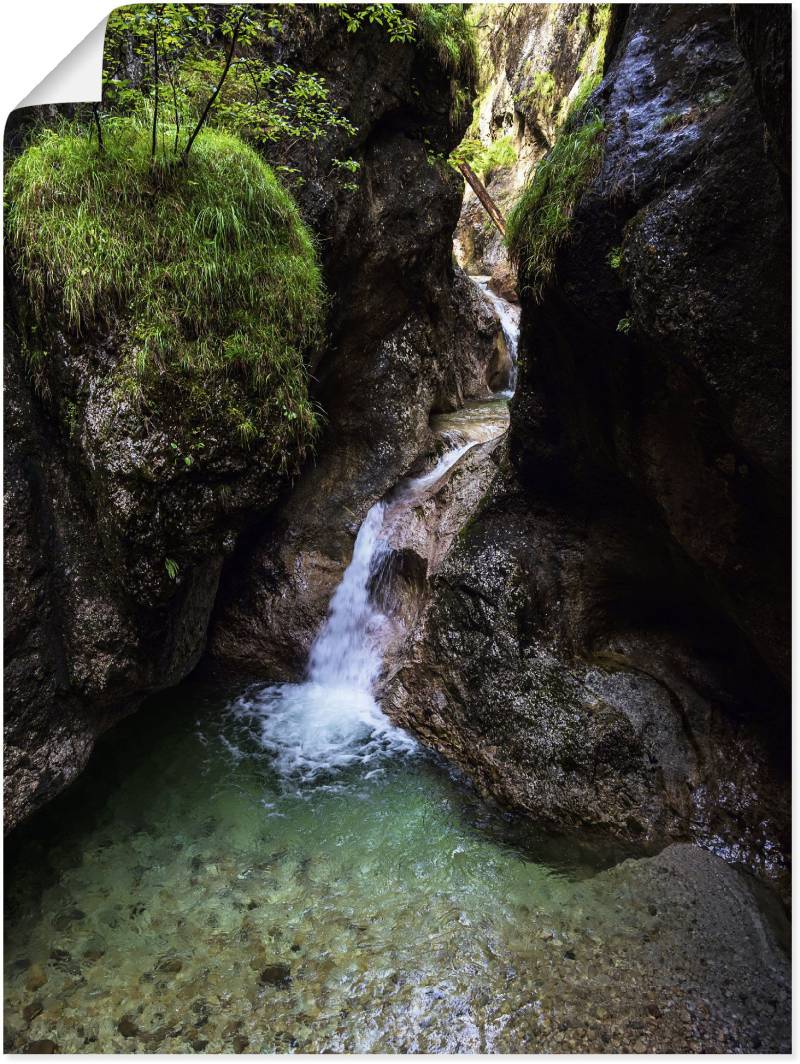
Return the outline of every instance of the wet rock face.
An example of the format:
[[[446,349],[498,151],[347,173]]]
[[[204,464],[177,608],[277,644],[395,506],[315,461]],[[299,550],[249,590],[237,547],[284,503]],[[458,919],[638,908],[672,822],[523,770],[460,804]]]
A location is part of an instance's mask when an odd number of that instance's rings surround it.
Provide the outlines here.
[[[696,568],[712,602],[739,627],[770,670],[784,681],[788,675],[788,600],[784,589],[787,553],[788,379],[788,227],[776,171],[764,143],[764,124],[727,10],[691,7],[672,10],[646,8],[631,16],[617,59],[598,97],[607,128],[602,172],[577,209],[573,238],[557,262],[558,281],[539,308],[527,308],[528,380],[512,445],[521,475],[529,485],[570,481],[571,490],[603,495],[610,480],[623,477],[660,518],[666,535]],[[607,258],[614,247],[620,251],[621,269],[612,269]]]
[[[787,790],[775,776],[774,712],[766,689],[757,707],[747,695],[759,678],[743,658],[730,660],[733,633],[719,629],[689,588],[676,589],[662,617],[646,615],[642,597],[665,598],[672,563],[652,521],[622,525],[614,508],[568,510],[540,501],[532,508],[507,467],[432,582],[427,613],[411,636],[382,700],[387,712],[467,771],[483,792],[531,815],[537,822],[608,834],[647,846],[689,837],[778,881],[785,873]],[[693,611],[694,627],[689,630],[670,623],[680,608]],[[755,708],[764,714],[763,729],[752,727]]]
[[[210,412],[195,419],[189,433],[182,413],[166,404],[146,417],[116,397],[106,375],[114,347],[64,341],[49,353],[48,389],[37,393],[11,335],[5,351],[5,458],[5,821],[7,829],[58,792],[82,769],[97,735],[150,692],[178,682],[200,659],[223,558],[242,527],[277,496],[280,479],[266,456],[237,446],[225,424]],[[182,559],[170,572],[166,560]]]
[[[350,556],[358,528],[370,505],[385,494],[432,445],[430,414],[459,407],[466,399],[488,397],[506,358],[499,327],[470,282],[452,262],[452,236],[458,216],[463,179],[448,167],[428,162],[426,139],[442,154],[451,151],[463,133],[466,115],[455,126],[449,121],[450,80],[425,52],[386,46],[385,30],[368,27],[352,35],[337,27],[333,35],[303,46],[302,61],[325,75],[333,94],[360,129],[356,143],[348,142],[347,153],[360,162],[356,193],[341,193],[323,179],[327,164],[323,157],[307,164],[307,183],[297,194],[325,237],[321,250],[334,300],[330,343],[314,371],[328,425],[315,462],[294,485],[291,495],[226,571],[210,644],[212,656],[221,666],[275,679],[295,679],[305,666],[308,650]],[[345,150],[333,144],[328,150],[333,157]]]
[[[788,231],[778,171],[764,138],[764,118],[727,8],[644,6],[632,9],[608,75],[595,98],[607,124],[603,168],[576,210],[572,238],[559,254],[555,280],[538,306],[524,294],[520,381],[512,409],[508,469],[440,574],[410,663],[388,694],[392,712],[466,767],[486,790],[546,821],[585,825],[639,840],[689,837],[774,879],[782,879],[788,845],[786,776],[788,621],[787,595]],[[786,14],[766,11],[763,28]],[[612,248],[619,251],[621,269],[608,263]]]

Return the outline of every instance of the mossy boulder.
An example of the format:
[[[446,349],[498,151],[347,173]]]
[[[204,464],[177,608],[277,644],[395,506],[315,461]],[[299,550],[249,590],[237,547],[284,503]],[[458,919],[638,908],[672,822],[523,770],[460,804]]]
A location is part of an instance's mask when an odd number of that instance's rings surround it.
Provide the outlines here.
[[[308,454],[318,425],[306,367],[321,336],[325,297],[314,244],[291,198],[261,159],[238,139],[212,130],[200,136],[185,168],[150,159],[146,132],[132,123],[120,121],[107,130],[103,153],[70,125],[48,131],[26,149],[9,167],[6,184],[8,293],[6,361],[6,823],[10,825],[64,786],[87,759],[96,735],[150,692],[179,681],[201,656],[222,565],[241,533],[268,510]]]

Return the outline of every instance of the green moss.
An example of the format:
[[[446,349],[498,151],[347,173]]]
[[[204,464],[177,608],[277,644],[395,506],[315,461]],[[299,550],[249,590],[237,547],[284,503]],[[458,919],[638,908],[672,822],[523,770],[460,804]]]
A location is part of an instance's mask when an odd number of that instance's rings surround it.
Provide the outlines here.
[[[316,418],[309,397],[304,351],[320,337],[324,308],[323,284],[312,241],[291,198],[259,156],[234,136],[210,129],[201,134],[187,166],[149,159],[149,130],[128,119],[109,122],[104,153],[75,125],[46,131],[10,166],[6,180],[8,245],[15,268],[24,283],[41,336],[53,318],[77,335],[93,328],[112,329],[122,338],[117,383],[132,397],[169,382],[179,389],[186,403],[208,404],[211,395],[243,439],[266,438],[279,462],[302,454],[315,434]]]
[[[556,89],[556,83],[553,74],[549,71],[538,70],[534,73],[530,86],[520,92],[515,99],[522,106],[526,108],[536,108],[543,111],[549,111],[552,107]]]
[[[589,18],[588,8],[583,10],[582,15],[586,15],[586,21],[582,29],[591,26],[592,35],[578,63],[577,69],[579,76],[578,89],[573,88],[572,93],[562,101],[556,123],[562,126],[566,124],[570,117],[580,112],[591,94],[602,82],[606,41],[611,15],[611,4],[603,4],[593,7]]]
[[[608,263],[611,268],[618,271],[622,265],[622,246],[617,246],[610,249],[607,258]]]
[[[506,240],[512,260],[518,265],[521,283],[538,298],[552,273],[556,251],[569,234],[572,214],[583,190],[596,172],[602,157],[601,135],[605,126],[598,112],[592,112],[581,122],[569,127],[560,135],[551,151],[539,164],[508,217]]]

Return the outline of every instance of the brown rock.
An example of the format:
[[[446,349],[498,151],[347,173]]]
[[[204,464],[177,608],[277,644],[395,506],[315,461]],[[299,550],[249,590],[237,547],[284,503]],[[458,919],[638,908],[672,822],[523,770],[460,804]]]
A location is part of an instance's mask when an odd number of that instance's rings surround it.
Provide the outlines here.
[[[40,989],[47,981],[47,974],[40,964],[33,964],[29,969],[25,981],[26,989],[33,991]]]

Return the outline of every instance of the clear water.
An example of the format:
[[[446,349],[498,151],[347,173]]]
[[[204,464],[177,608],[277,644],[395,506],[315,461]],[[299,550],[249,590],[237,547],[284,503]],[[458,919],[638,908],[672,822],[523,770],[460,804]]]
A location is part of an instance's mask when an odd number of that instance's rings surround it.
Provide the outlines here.
[[[554,859],[530,857],[503,819],[481,805],[436,763],[418,751],[364,770],[360,762],[317,779],[307,791],[287,791],[278,766],[250,721],[227,708],[224,697],[194,696],[189,688],[184,705],[164,704],[119,727],[102,745],[85,777],[16,844],[6,866],[8,904],[5,963],[7,1023],[22,1027],[22,1010],[33,1001],[43,1008],[30,1024],[29,1038],[51,1038],[65,1051],[106,1051],[151,1047],[145,1038],[120,1034],[120,1021],[127,1017],[144,1036],[158,1032],[161,1052],[207,1040],[209,1051],[231,1049],[238,1035],[254,1050],[495,1049],[520,1003],[519,951],[552,952],[539,931],[565,923],[559,913],[565,892],[597,867],[577,850]],[[535,1012],[513,1019],[513,1028],[536,1028]],[[31,971],[47,974],[43,987],[26,990]]]
[[[421,750],[364,767],[356,762],[303,789],[288,789],[256,730],[234,711],[228,694],[195,682],[125,722],[103,740],[88,770],[72,789],[15,839],[6,860],[6,1045],[13,1049],[47,1040],[70,1052],[197,1051],[503,1052],[630,1048],[643,1040],[649,1048],[690,1049],[693,1033],[683,1018],[708,998],[709,967],[696,968],[698,950],[685,901],[670,908],[668,886],[639,876],[645,863],[564,839],[539,837],[503,818]],[[734,1017],[744,1010],[736,1002],[715,1021],[713,1045],[727,1050],[743,1042]]]

